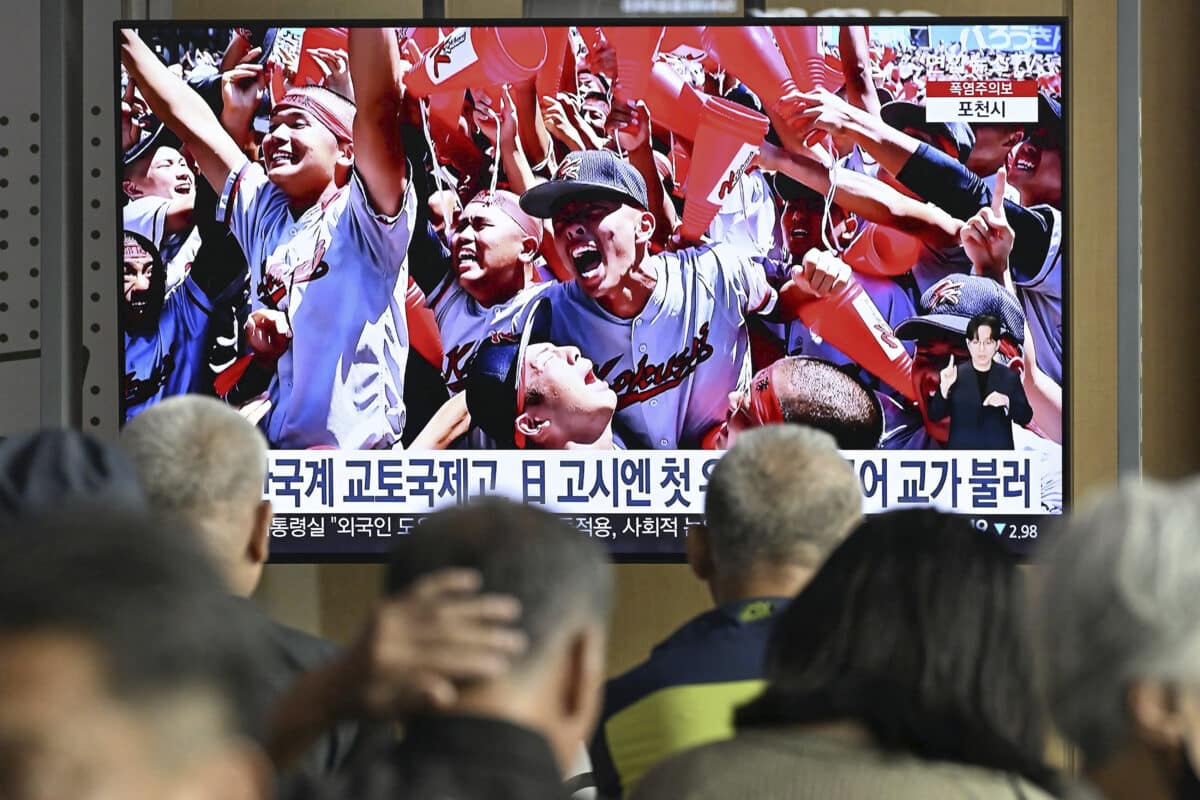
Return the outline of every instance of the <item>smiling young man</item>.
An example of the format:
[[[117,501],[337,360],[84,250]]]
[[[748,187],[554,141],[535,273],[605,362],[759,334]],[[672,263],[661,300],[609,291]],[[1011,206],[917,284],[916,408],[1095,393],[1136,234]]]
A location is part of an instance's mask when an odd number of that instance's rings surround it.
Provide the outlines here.
[[[170,146],[156,144],[165,137],[160,134],[147,137],[126,152],[122,188],[129,200],[122,210],[124,229],[142,235],[157,248],[166,266],[166,290],[170,291],[180,284],[190,267],[200,245],[200,238],[194,223],[196,196],[195,177],[182,153]]]
[[[774,311],[779,295],[767,282],[762,259],[721,243],[651,256],[649,248],[656,220],[648,209],[646,184],[636,169],[609,151],[582,151],[569,154],[559,167],[555,179],[527,191],[521,198],[521,207],[534,216],[551,219],[559,255],[575,271],[575,281],[554,286],[547,294],[555,308],[550,340],[576,344],[617,396],[616,425],[626,446],[662,449],[698,446],[706,433],[725,419],[729,392],[744,388],[750,376],[746,317]]]
[[[358,105],[327,89],[313,86],[290,89],[272,109],[268,132],[262,143],[263,165],[250,162],[199,95],[173,76],[132,30],[121,30],[123,62],[153,111],[184,141],[209,183],[222,194],[217,216],[227,223],[246,254],[250,269],[255,325],[273,327],[277,341],[262,357],[277,360],[269,389],[270,409],[262,422],[270,442],[277,447],[387,448],[399,443],[404,424],[404,372],[409,346],[403,293],[415,208],[399,125],[403,93],[398,45],[392,29],[354,29],[349,34],[350,73]],[[253,115],[264,80],[225,84],[224,115]]]

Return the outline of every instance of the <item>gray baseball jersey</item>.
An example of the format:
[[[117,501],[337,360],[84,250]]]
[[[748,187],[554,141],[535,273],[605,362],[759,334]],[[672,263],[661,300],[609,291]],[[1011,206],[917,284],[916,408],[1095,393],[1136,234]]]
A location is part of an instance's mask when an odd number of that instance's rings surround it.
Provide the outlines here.
[[[456,394],[464,389],[467,367],[478,348],[492,334],[497,332],[515,334],[522,330],[535,300],[555,283],[539,283],[528,286],[508,301],[484,308],[464,290],[453,275],[447,275],[425,303],[433,310],[440,332],[443,349],[442,376],[450,393]]]
[[[620,431],[626,447],[664,449],[699,447],[702,436],[726,418],[729,392],[747,388],[750,376],[749,337],[745,322],[749,315],[771,313],[779,297],[767,282],[762,258],[726,244],[715,244],[652,256],[658,279],[645,308],[631,320],[610,315],[574,283],[557,284],[547,294],[553,308],[551,339],[558,344],[575,344],[594,364],[598,376],[607,381],[619,399],[613,428]]]
[[[198,230],[194,225],[184,234],[166,232],[166,215],[170,200],[155,196],[146,196],[129,201],[123,209],[123,229],[141,235],[156,246],[166,267],[166,291],[170,292],[181,284],[190,269],[201,242]]]
[[[416,198],[410,181],[399,214],[389,218],[372,210],[360,177],[353,171],[350,182],[326,203],[313,206],[297,219],[290,212],[286,195],[269,181],[261,166],[246,161],[228,175],[218,206],[218,216],[228,224],[245,253],[250,267],[253,309],[279,309],[287,314],[294,338],[279,362],[269,389],[271,408],[263,423],[272,446],[289,449],[322,446],[356,449],[389,447],[399,441],[405,418],[403,387],[409,344],[402,288],[407,280],[407,249],[413,233]]]
[[[1063,338],[1062,334],[1063,274],[1063,222],[1061,212],[1047,204],[1030,208],[1048,222],[1047,251],[1042,263],[1030,269],[1017,269],[1014,264],[1013,277],[1018,296],[1022,303],[1032,339],[1025,347],[1034,347],[1038,367],[1060,386],[1063,381]]]

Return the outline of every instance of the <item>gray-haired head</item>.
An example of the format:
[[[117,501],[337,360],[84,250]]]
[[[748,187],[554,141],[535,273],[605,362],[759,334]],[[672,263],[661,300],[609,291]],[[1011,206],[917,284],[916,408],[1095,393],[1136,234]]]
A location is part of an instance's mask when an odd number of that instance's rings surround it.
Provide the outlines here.
[[[516,668],[532,670],[562,636],[590,623],[606,627],[612,599],[612,573],[605,550],[596,542],[548,512],[499,498],[482,498],[464,506],[437,511],[397,544],[391,555],[386,580],[388,594],[401,593],[420,578],[444,567],[477,569],[482,577],[482,591],[512,595],[522,604],[519,626],[529,640],[525,658]]]
[[[197,395],[184,395],[167,399],[143,411],[126,425],[120,441],[134,461],[151,508],[160,514],[183,519],[204,536],[207,547],[225,573],[231,577],[243,563],[249,541],[263,520],[262,494],[267,468],[267,442],[259,430],[234,410],[216,399]],[[237,590],[251,591],[254,587],[233,587]]]
[[[1050,710],[1060,731],[1082,749],[1089,764],[1101,763],[1120,747],[1130,734],[1126,692],[1138,679],[1200,680],[1200,490],[1198,483],[1170,485],[1159,482],[1128,480],[1079,507],[1062,526],[1040,559],[1046,571],[1038,616]]]
[[[816,567],[862,517],[862,491],[852,466],[839,454],[835,440],[827,433],[799,425],[785,424],[767,426],[742,433],[714,469],[707,488],[705,503],[705,527],[708,531],[713,565],[718,573],[737,576],[760,564],[793,564]]]

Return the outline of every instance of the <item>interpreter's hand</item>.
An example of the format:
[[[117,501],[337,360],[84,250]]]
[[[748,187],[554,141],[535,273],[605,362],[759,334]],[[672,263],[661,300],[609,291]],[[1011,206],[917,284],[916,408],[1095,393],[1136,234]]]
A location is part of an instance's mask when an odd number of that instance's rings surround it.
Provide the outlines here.
[[[1009,408],[1009,397],[1001,392],[993,391],[983,400],[983,406],[988,407]]]
[[[385,600],[374,612],[361,635],[343,657],[341,666],[344,712],[348,715],[390,720],[425,708],[446,708],[454,703],[462,683],[490,679],[504,674],[527,647],[526,636],[513,626],[521,614],[519,601],[506,595],[480,593],[482,577],[475,570],[447,569],[424,576],[401,595]]]
[[[951,356],[948,364],[940,373],[940,390],[943,397],[948,398],[950,390],[957,380],[958,372],[954,356]]]

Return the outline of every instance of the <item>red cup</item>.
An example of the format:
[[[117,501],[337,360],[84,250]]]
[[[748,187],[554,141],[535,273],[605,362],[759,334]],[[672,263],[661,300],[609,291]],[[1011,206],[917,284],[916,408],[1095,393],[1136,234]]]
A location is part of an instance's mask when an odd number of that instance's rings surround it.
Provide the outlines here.
[[[694,140],[704,104],[703,98],[708,96],[693,89],[666,63],[660,62],[653,65],[647,84],[645,98],[655,127],[667,129],[689,140]]]
[[[690,175],[683,213],[682,232],[685,239],[698,240],[704,234],[726,198],[758,154],[762,141],[769,127],[769,119],[763,115],[721,98],[707,98],[697,131],[691,166],[696,169]]]
[[[821,52],[818,39],[819,29],[813,26],[775,26],[772,30],[787,65],[799,88],[805,92],[810,92],[818,86],[825,86],[826,74],[826,63]]]
[[[811,331],[850,358],[859,366],[874,375],[910,400],[916,401],[911,375],[912,365],[911,358],[873,301],[858,281],[852,279],[842,291],[822,298],[816,298],[802,302],[799,307],[799,318]]]
[[[564,68],[569,47],[569,29],[564,27],[549,27],[544,29],[547,41],[547,56],[545,62],[538,71],[536,82],[536,92],[539,97],[546,96],[554,97],[560,90]]]
[[[541,28],[525,27],[503,28],[487,27],[483,28],[458,28],[425,55],[406,75],[405,83],[408,91],[418,97],[425,97],[437,92],[518,82],[533,77],[547,59],[547,38]]]
[[[766,27],[744,26],[708,26],[701,37],[707,51],[756,94],[768,109],[772,108],[781,97],[797,87],[782,56],[772,40],[770,32]]]
[[[444,135],[458,130],[463,111],[465,91],[464,89],[435,92],[429,96],[429,115],[431,132],[436,132]]]
[[[868,222],[860,234],[842,256],[842,260],[857,272],[876,277],[895,277],[909,271],[920,255],[922,244],[918,238],[892,228]]]
[[[639,27],[604,28],[604,36],[613,46],[616,51],[618,72],[614,88],[614,99],[618,102],[624,104],[644,98],[654,58],[663,35],[663,27]]]

